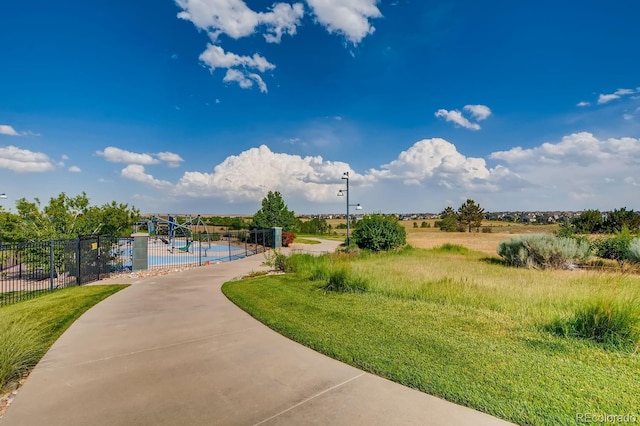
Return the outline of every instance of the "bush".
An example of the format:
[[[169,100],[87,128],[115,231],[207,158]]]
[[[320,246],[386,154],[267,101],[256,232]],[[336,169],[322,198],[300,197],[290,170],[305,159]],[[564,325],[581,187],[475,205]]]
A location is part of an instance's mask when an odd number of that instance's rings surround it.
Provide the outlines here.
[[[292,268],[289,261],[289,258],[285,255],[276,250],[269,253],[265,253],[265,260],[264,264],[271,267],[276,271],[285,272],[291,272]]]
[[[633,262],[636,263],[640,263],[640,238],[633,238],[629,244],[628,253],[628,259]]]
[[[365,216],[361,221],[358,227],[354,232],[352,237],[359,248],[375,251],[390,250],[403,246],[406,242],[406,231],[404,227],[399,224],[396,216],[388,216],[377,214]]]
[[[469,253],[469,251],[466,247],[459,245],[447,243],[446,243],[438,247],[433,249],[433,251],[435,251],[443,253],[455,253],[465,255]]]
[[[536,268],[569,268],[574,262],[587,260],[590,254],[590,246],[587,242],[570,238],[558,237],[548,234],[535,234],[516,237],[507,241],[501,242],[498,248],[498,253],[509,266]]]
[[[629,228],[623,228],[623,230],[617,233],[615,237],[609,238],[601,238],[595,241],[593,245],[597,256],[603,258],[617,261],[620,267],[624,268],[624,262],[631,259],[630,246],[633,238],[628,229]]]
[[[288,247],[294,242],[295,238],[295,234],[291,232],[284,231],[283,233],[282,231],[282,246],[284,247]]]
[[[564,337],[571,337],[591,340],[613,348],[633,350],[640,345],[640,311],[636,303],[621,304],[609,301],[592,301],[581,307],[568,319],[557,319],[550,327],[551,331]]]
[[[454,232],[458,230],[458,222],[456,217],[454,216],[449,216],[435,222],[435,226],[440,228],[441,231],[450,232]]]
[[[368,290],[368,284],[363,278],[354,276],[348,269],[343,267],[337,269],[331,270],[325,285],[321,287],[326,291],[349,293],[362,293]]]

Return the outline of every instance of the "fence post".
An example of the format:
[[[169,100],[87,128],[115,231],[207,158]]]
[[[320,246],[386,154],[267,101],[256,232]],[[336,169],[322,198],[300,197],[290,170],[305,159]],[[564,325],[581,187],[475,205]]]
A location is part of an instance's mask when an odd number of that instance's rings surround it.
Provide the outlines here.
[[[81,240],[79,236],[76,240],[76,250],[77,268],[76,285],[80,285],[82,281],[81,278]]]
[[[101,250],[100,241],[100,237],[98,234],[97,239],[97,257],[96,255],[97,261],[97,265],[98,269],[97,278],[98,282],[100,279],[100,272],[102,268],[101,257]]]
[[[228,243],[228,249],[229,257],[229,261],[231,261],[231,236],[230,231],[228,226],[226,231]]]
[[[49,287],[50,292],[53,292],[54,288],[54,275],[55,271],[54,252],[54,246],[53,239],[50,239],[50,251],[49,255],[50,271],[50,289]]]

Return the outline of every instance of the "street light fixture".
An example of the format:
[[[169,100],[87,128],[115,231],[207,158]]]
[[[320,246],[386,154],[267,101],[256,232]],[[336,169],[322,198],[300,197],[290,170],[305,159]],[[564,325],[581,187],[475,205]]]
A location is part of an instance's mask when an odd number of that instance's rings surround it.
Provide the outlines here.
[[[360,203],[354,204],[349,204],[349,172],[345,172],[342,177],[342,179],[346,180],[346,189],[342,189],[338,192],[337,196],[344,196],[346,192],[346,209],[347,215],[346,219],[347,231],[347,236],[346,240],[347,244],[347,249],[350,245],[350,218],[349,207],[352,206],[357,210],[362,210]]]

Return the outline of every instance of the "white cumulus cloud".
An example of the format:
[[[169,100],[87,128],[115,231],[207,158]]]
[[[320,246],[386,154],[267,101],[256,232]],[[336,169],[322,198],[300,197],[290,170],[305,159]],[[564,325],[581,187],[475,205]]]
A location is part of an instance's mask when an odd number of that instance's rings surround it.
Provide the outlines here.
[[[27,173],[32,172],[44,172],[54,170],[55,166],[51,159],[46,154],[19,148],[15,146],[8,146],[4,147],[0,147],[0,168],[8,169],[17,172]]]
[[[207,31],[214,39],[223,34],[235,39],[249,36],[257,32],[259,26],[265,26],[265,39],[269,42],[279,42],[283,34],[294,35],[304,13],[304,9],[301,3],[290,4],[286,3],[275,3],[269,12],[257,12],[248,7],[244,1],[240,0],[176,0],[177,4],[183,11],[178,14],[179,18],[191,21],[197,28]]]
[[[462,108],[471,114],[472,117],[477,121],[482,121],[486,119],[492,115],[492,111],[488,106],[484,105],[467,105]]]
[[[11,126],[9,125],[0,125],[0,134],[4,135],[13,136],[19,136],[18,132]]]
[[[254,54],[253,56],[241,56],[230,52],[226,52],[222,47],[208,43],[207,49],[200,55],[200,60],[206,64],[212,71],[218,68],[225,68],[242,67],[259,70],[261,72],[275,68],[275,65],[270,63],[262,56],[258,54]]]
[[[383,17],[377,6],[378,0],[307,0],[308,5],[310,6],[318,21],[331,33],[337,33],[343,35],[354,44],[358,44],[364,38],[375,31],[375,27],[371,26],[370,19]]]
[[[581,107],[585,107],[590,106],[590,102],[582,101],[578,103],[577,102],[576,106]]]
[[[252,55],[243,55],[227,51],[219,45],[224,41],[223,35],[237,39],[261,33],[267,43],[281,43],[283,35],[295,36],[305,14],[305,6],[301,3],[292,3],[278,2],[273,4],[265,11],[257,11],[251,8],[242,0],[174,0],[181,11],[177,14],[178,18],[190,21],[199,29],[207,33],[211,41],[198,59],[212,71],[219,68],[227,69],[224,82],[237,82],[242,89],[251,88],[255,82],[263,93],[267,93],[267,86],[261,76],[246,70],[253,69],[262,73],[276,67],[264,57],[256,53]],[[329,32],[341,34],[354,44],[358,44],[367,35],[373,33],[375,29],[369,19],[380,18],[382,14],[376,5],[379,0],[306,0],[318,23],[326,27]]]
[[[269,190],[278,190],[284,195],[295,196],[310,201],[320,202],[334,199],[339,189],[343,187],[339,177],[346,171],[350,171],[354,184],[366,183],[367,178],[352,171],[346,163],[326,161],[318,156],[308,157],[272,152],[265,144],[259,147],[247,150],[236,156],[230,156],[214,168],[213,173],[186,172],[176,186],[176,193],[196,197],[222,197],[232,202],[260,200]]]
[[[81,172],[81,169],[77,166],[74,165],[69,167],[68,171],[73,173],[77,173]]]
[[[452,122],[462,127],[472,130],[480,130],[481,128],[479,124],[470,122],[467,118],[465,118],[459,110],[453,110],[439,109],[434,115],[439,118],[444,118],[448,122]]]
[[[229,69],[226,74],[223,80],[225,82],[236,82],[242,88],[249,88],[253,86],[254,82],[258,84],[261,92],[266,93],[268,89],[266,85],[262,79],[258,74],[252,73],[244,73],[240,71],[233,69]]]
[[[516,147],[506,151],[501,151],[490,154],[489,158],[506,162],[510,168],[527,180],[537,184],[543,189],[526,195],[532,202],[555,209],[562,209],[570,203],[573,209],[592,208],[609,209],[623,205],[633,201],[629,176],[635,176],[640,162],[640,140],[629,137],[600,139],[587,131],[564,136],[559,142],[546,142],[532,148]]]
[[[138,153],[125,150],[115,147],[107,147],[102,151],[96,151],[97,155],[104,157],[107,161],[115,163],[149,165],[158,164],[164,161],[170,167],[179,167],[184,160],[177,154],[170,152],[162,152],[154,154],[144,153]]]
[[[488,191],[498,190],[504,181],[518,182],[521,178],[504,167],[488,168],[485,160],[481,158],[466,157],[459,152],[453,143],[440,138],[432,138],[417,142],[407,150],[400,153],[398,158],[389,163],[382,166],[380,170],[373,169],[368,172],[377,179],[396,179],[401,180],[408,184],[433,184],[450,189]]]
[[[164,188],[168,188],[173,185],[169,182],[164,180],[160,180],[156,179],[151,175],[145,172],[145,167],[140,164],[131,164],[124,168],[121,172],[121,176],[127,179],[147,184],[160,189]]]
[[[136,153],[128,151],[115,147],[107,147],[102,151],[96,151],[97,155],[104,157],[107,161],[116,163],[137,164],[149,165],[152,164],[156,164],[160,161],[154,158],[150,154],[142,153]]]
[[[489,157],[493,159],[499,159],[511,164],[527,164],[534,166],[542,163],[562,165],[574,164],[585,166],[606,162],[614,162],[632,164],[640,164],[640,142],[634,138],[612,138],[604,140],[600,140],[587,131],[566,136],[559,143],[544,143],[537,147],[528,149],[517,147],[504,151],[494,152]]]
[[[184,160],[182,157],[175,153],[169,152],[160,152],[156,154],[156,155],[159,160],[163,162],[166,162],[168,166],[173,168],[177,167],[181,166],[180,165]]]

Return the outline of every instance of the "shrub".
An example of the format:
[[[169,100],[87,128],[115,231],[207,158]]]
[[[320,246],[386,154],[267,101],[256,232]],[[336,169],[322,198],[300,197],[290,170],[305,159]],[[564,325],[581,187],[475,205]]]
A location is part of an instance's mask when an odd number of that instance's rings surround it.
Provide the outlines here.
[[[618,232],[615,237],[607,238],[601,238],[595,241],[593,245],[597,256],[603,258],[617,261],[620,267],[624,268],[624,262],[631,259],[630,246],[633,238],[628,229],[625,226],[622,231]]]
[[[466,247],[459,245],[447,243],[446,243],[441,246],[434,249],[432,250],[435,251],[445,253],[456,253],[466,255],[469,251]]]
[[[505,263],[511,266],[535,268],[567,268],[577,261],[583,261],[589,258],[590,252],[590,247],[588,243],[584,241],[569,238],[559,237],[547,234],[534,234],[516,237],[500,243],[498,250],[498,254],[504,259]]]
[[[640,263],[640,238],[635,238],[633,239],[632,239],[629,245],[628,254],[628,259],[633,262],[636,263]]]
[[[265,260],[264,264],[271,267],[276,271],[285,272],[292,272],[292,267],[290,266],[289,259],[287,256],[276,250],[273,251],[269,253],[265,253]]]
[[[325,285],[321,287],[326,291],[349,293],[361,293],[367,291],[368,287],[368,283],[363,278],[355,276],[351,271],[344,267],[341,267],[330,271]]]
[[[353,234],[353,239],[359,248],[375,251],[390,250],[403,246],[406,242],[406,231],[404,227],[399,224],[396,216],[387,216],[379,214],[365,216],[360,222],[360,224]]]
[[[482,227],[481,232],[484,233],[492,233],[492,228],[490,227],[484,226],[486,227]]]
[[[620,304],[610,301],[599,300],[590,302],[579,308],[575,312],[570,318],[556,320],[550,327],[550,331],[561,336],[586,339],[614,348],[634,350],[640,343],[640,310],[635,303]]]
[[[454,216],[448,216],[444,218],[435,222],[435,226],[440,228],[441,231],[450,232],[454,232],[458,230],[458,222],[456,217]]]
[[[291,232],[284,231],[283,233],[282,231],[282,246],[284,247],[288,247],[294,242],[295,238],[295,234]]]

